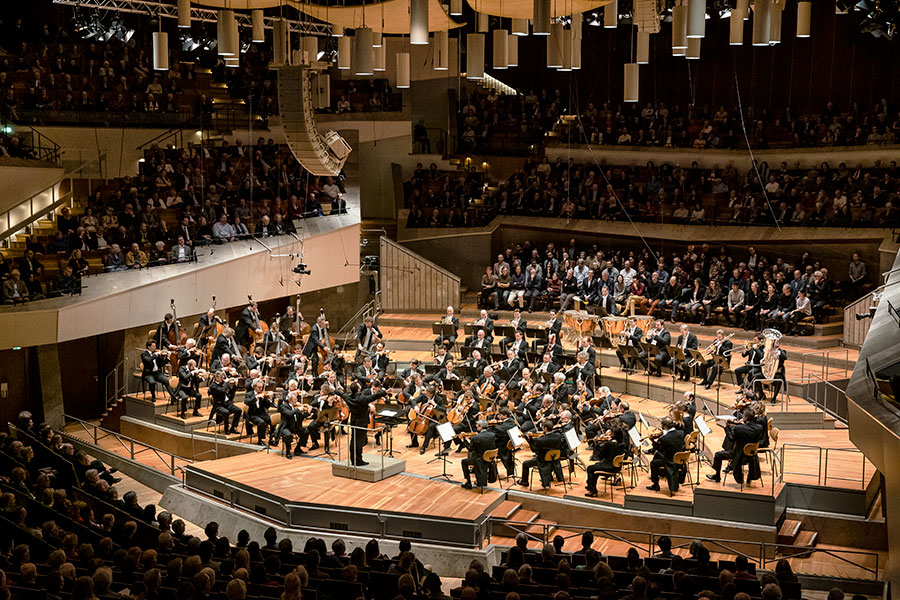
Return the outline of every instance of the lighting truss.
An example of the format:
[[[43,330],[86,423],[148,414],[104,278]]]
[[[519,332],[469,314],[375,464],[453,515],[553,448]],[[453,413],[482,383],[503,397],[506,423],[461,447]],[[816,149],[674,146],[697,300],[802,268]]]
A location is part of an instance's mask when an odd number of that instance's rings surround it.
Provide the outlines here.
[[[147,15],[158,15],[165,18],[177,19],[177,4],[161,2],[152,0],[53,0],[53,3],[87,9],[104,10],[123,13]],[[302,21],[284,19],[290,32],[308,36],[331,36],[331,27],[329,23]],[[191,17],[192,21],[211,23],[217,23],[217,10],[202,8],[191,5]],[[251,28],[251,17],[249,13],[234,12],[239,27]],[[272,17],[264,16],[264,27],[270,29],[276,19]]]

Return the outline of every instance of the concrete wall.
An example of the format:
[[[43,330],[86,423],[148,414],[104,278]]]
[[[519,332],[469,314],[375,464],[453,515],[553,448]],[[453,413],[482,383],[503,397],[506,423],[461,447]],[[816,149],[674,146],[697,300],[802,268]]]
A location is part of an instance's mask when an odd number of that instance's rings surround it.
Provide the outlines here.
[[[59,182],[64,170],[60,167],[36,166],[12,166],[0,165],[0,179],[3,183],[3,189],[0,195],[0,213],[5,212]],[[4,219],[0,223],[0,229],[4,228],[6,224]]]
[[[402,242],[405,247],[461,277],[461,285],[470,289],[478,289],[481,276],[491,254],[492,242],[492,236],[489,231],[469,234],[440,236],[424,240],[413,240]]]

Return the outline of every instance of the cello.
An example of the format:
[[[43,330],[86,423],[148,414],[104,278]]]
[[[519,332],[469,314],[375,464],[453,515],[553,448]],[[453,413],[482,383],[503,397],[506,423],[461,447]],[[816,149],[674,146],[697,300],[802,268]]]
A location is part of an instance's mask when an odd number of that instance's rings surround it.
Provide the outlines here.
[[[253,328],[249,330],[250,342],[249,340],[247,351],[248,351],[248,355],[253,353],[255,345],[263,339],[264,335],[268,332],[269,328],[268,324],[264,320],[260,319],[258,305],[254,317],[255,320]],[[247,296],[250,305],[254,304],[252,296],[248,294]],[[257,333],[257,329],[261,331],[261,333]]]
[[[170,302],[175,327],[169,330],[167,336],[169,344],[173,346],[184,346],[188,338],[177,317],[176,308],[174,297]],[[178,366],[178,352],[172,352],[170,356],[170,360],[172,367],[173,373],[177,373]]]

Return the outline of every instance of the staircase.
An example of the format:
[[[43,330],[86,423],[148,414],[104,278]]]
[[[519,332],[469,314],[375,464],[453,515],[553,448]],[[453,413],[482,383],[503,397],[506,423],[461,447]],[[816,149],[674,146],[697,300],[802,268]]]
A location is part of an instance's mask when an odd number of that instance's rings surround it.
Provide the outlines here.
[[[814,531],[804,530],[800,521],[797,520],[785,519],[779,529],[777,536],[778,547],[777,551],[781,554],[788,556],[802,554],[806,549],[815,547],[817,543],[818,533]]]

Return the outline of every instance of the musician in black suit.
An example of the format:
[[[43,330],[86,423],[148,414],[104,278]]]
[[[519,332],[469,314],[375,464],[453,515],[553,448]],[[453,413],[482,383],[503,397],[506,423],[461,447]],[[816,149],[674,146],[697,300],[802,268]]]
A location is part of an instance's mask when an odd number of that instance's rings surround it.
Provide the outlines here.
[[[562,323],[557,317],[557,312],[553,309],[549,310],[550,318],[545,324],[545,327],[549,335],[551,333],[558,337],[561,331]]]
[[[476,349],[473,350],[469,359],[465,361],[464,366],[470,367],[474,369],[478,372],[482,372],[488,364],[486,360],[482,358],[482,354],[480,350]]]
[[[553,333],[549,333],[547,341],[542,350],[543,353],[549,353],[552,357],[554,362],[561,363],[560,359],[563,353],[563,348],[558,342],[557,334]]]
[[[698,340],[697,336],[690,332],[687,324],[680,325],[680,334],[677,339],[675,346],[681,349],[686,359],[676,366],[674,357],[669,359],[668,365],[674,372],[679,374],[679,379],[686,381],[690,381],[690,368],[687,366],[691,359],[688,351],[698,349]]]
[[[173,349],[176,347],[170,342],[169,335],[174,332],[173,338],[178,344],[178,329],[172,313],[168,313],[164,316],[164,320],[158,325],[154,339],[156,340],[158,348],[164,348]]]
[[[210,337],[214,336],[217,328],[215,324],[224,324],[221,318],[216,315],[214,309],[210,308],[207,312],[199,317],[197,327],[194,333],[194,338],[196,339],[198,347],[205,348],[208,342]]]
[[[516,355],[512,348],[508,348],[506,352],[507,358],[497,363],[497,369],[500,373],[500,378],[508,382],[509,389],[517,389],[521,376],[522,369],[524,365]]]
[[[434,364],[439,367],[443,367],[446,363],[446,361],[450,359],[451,355],[448,350],[445,346],[438,346],[437,353],[434,357]]]
[[[190,359],[180,365],[178,372],[178,383],[176,389],[176,396],[181,400],[181,409],[180,418],[185,419],[188,401],[189,397],[194,399],[194,406],[192,416],[197,417],[201,416],[199,410],[202,399],[199,391],[200,377],[197,371],[197,365],[195,360]]]
[[[543,374],[546,373],[552,376],[556,372],[560,369],[560,365],[553,361],[553,356],[548,353],[544,353],[540,364],[534,368],[535,382],[543,380]]]
[[[676,453],[685,451],[684,435],[682,430],[675,428],[674,423],[670,417],[664,417],[661,422],[662,434],[656,441],[654,445],[654,454],[650,464],[650,476],[652,484],[647,488],[653,491],[660,491],[659,481],[660,471],[665,471],[670,492],[674,493],[678,490],[680,475],[678,471],[678,467],[673,460]]]
[[[580,352],[586,352],[588,356],[588,362],[592,364],[596,365],[596,351],[592,345],[591,338],[586,336],[579,339],[576,351],[576,355]]]
[[[775,353],[776,368],[774,377],[775,381],[772,384],[773,395],[771,399],[772,404],[776,402],[782,386],[782,382],[786,380],[785,368],[786,352],[781,348],[778,340],[774,340],[769,352]],[[760,382],[757,381],[758,391],[762,401],[765,401],[765,396]],[[759,373],[762,375],[762,371]]]
[[[524,332],[516,329],[512,342],[504,347],[504,353],[506,348],[511,348],[522,363],[527,367],[527,353],[529,349],[528,343],[524,336]]]
[[[479,330],[484,331],[484,336],[489,346],[493,339],[494,322],[490,317],[486,310],[481,310],[480,317],[472,324],[474,336],[468,336],[465,341],[465,345],[470,346],[474,340]]]
[[[600,289],[600,294],[597,299],[597,307],[598,305],[597,313],[602,316],[613,316],[617,315],[618,311],[613,295],[609,293],[609,286],[602,286]]]
[[[428,385],[425,389],[425,397],[419,400],[419,407],[423,408],[431,401],[435,406],[434,413],[431,420],[428,425],[420,451],[420,455],[424,454],[432,440],[439,437],[437,427],[443,419],[447,409],[446,404],[446,399],[444,395],[438,393],[434,385]],[[445,451],[441,450],[439,454]]]
[[[233,380],[226,380],[224,371],[217,371],[213,381],[208,388],[212,406],[211,419],[213,416],[218,424],[223,418],[227,427],[228,423],[228,417],[231,416],[232,420],[228,433],[233,434],[238,433],[238,424],[243,411],[233,403],[234,396],[236,389],[236,384]]]
[[[537,467],[538,469],[543,489],[549,489],[552,479],[552,475],[556,475],[558,481],[564,481],[564,475],[560,460],[550,462],[546,461],[546,456],[549,450],[562,450],[564,439],[561,432],[553,430],[553,424],[549,421],[544,421],[542,427],[543,435],[529,442],[534,453],[534,457],[522,463],[522,476],[517,485],[528,487],[528,478],[530,469]]]
[[[628,446],[627,427],[619,418],[614,418],[608,425],[610,433],[604,435],[612,439],[599,441],[595,444],[592,458],[597,461],[587,467],[587,479],[586,488],[588,492],[585,496],[594,497],[598,496],[597,481],[601,473],[619,473],[622,465],[614,466],[614,459],[618,456],[626,453]],[[613,485],[618,482],[614,480]]]
[[[303,353],[309,360],[311,364],[311,371],[314,375],[318,372],[319,358],[319,349],[323,349],[326,353],[330,354],[331,350],[327,323],[324,315],[319,315],[315,323],[311,328],[307,340],[303,349]]]
[[[235,338],[233,329],[226,326],[216,340],[212,355],[211,354],[210,368],[216,368],[214,365],[218,364],[221,360],[222,355],[227,354],[234,356],[240,356]]]
[[[261,336],[262,331],[257,302],[251,302],[242,312],[235,331],[235,337],[238,344],[249,348],[250,336],[250,330]]]
[[[397,376],[403,380],[404,384],[407,385],[411,382],[411,377],[416,373],[424,377],[424,370],[419,367],[420,363],[418,359],[414,358],[410,360],[409,367],[400,371]],[[410,381],[406,382],[408,378]]]
[[[583,381],[588,389],[593,393],[594,385],[594,376],[596,372],[596,368],[594,363],[589,362],[589,356],[587,352],[581,351],[577,354],[576,363],[567,371],[566,376],[576,381]]]
[[[646,363],[647,369],[649,373],[661,376],[661,372],[662,366],[667,364],[669,359],[667,347],[671,342],[671,334],[664,327],[664,323],[662,319],[657,319],[655,323],[655,329],[648,333],[647,338],[647,342],[654,348],[652,356],[648,356],[647,351],[643,350],[639,353],[639,359]]]
[[[274,439],[274,433],[268,409],[274,407],[274,404],[265,390],[265,384],[262,379],[258,378],[252,382],[253,389],[245,395],[245,403],[247,407],[246,422],[246,427],[247,435],[252,437],[253,433],[253,427],[256,427],[258,440],[258,445],[265,446],[265,433],[270,430],[270,437]]]
[[[522,318],[520,309],[516,308],[513,312],[513,318],[509,321],[508,325],[514,328],[514,332],[513,336],[506,336],[499,341],[501,350],[505,352],[506,347],[514,342],[519,338],[515,336],[515,332],[522,332],[522,338],[524,341],[527,325],[527,319]]]
[[[726,338],[723,330],[720,329],[716,331],[716,339],[712,342],[713,354],[717,356],[725,357],[726,362],[730,362],[730,357],[733,347],[731,340]],[[703,383],[706,389],[710,389],[717,379],[720,372],[720,368],[713,358],[701,364],[701,375],[703,378]]]
[[[515,464],[513,452],[508,448],[509,436],[509,432],[516,424],[508,408],[504,407],[499,410],[500,418],[500,422],[491,426],[491,430],[495,433],[499,460],[505,466],[507,477],[515,475]]]
[[[746,358],[747,362],[743,365],[734,369],[734,373],[737,385],[742,386],[746,383],[752,384],[758,378],[762,377],[761,367],[764,353],[761,342],[762,342],[760,334],[754,334],[752,342],[741,352],[741,356]]]
[[[622,334],[625,340],[624,345],[626,346],[638,348],[644,332],[636,324],[636,319],[630,316],[627,321],[626,327]],[[617,348],[616,355],[623,370],[633,369],[634,365],[627,362],[624,353],[621,349]]]
[[[714,475],[707,475],[708,479],[717,482],[721,480],[720,474],[723,461],[728,460],[732,461],[732,470],[734,479],[738,484],[743,484],[743,464],[748,461],[748,457],[744,455],[744,448],[747,444],[758,443],[761,437],[762,427],[756,420],[753,409],[746,408],[742,416],[742,422],[726,424],[726,438],[730,438],[732,442],[730,450],[724,449],[715,453],[713,463]],[[748,474],[749,480],[759,479],[761,475],[757,457],[749,461],[750,466]]]
[[[361,387],[368,387],[370,384],[377,376],[376,372],[372,363],[372,359],[368,356],[363,359],[363,363],[356,368],[355,376]]]
[[[149,340],[146,344],[146,350],[141,354],[142,368],[142,380],[148,387],[151,394],[151,399],[155,400],[155,388],[156,384],[162,385],[168,394],[170,398],[174,398],[175,394],[164,371],[164,361],[157,349],[157,344],[155,340]]]
[[[312,444],[308,450],[312,451],[319,448],[319,440],[322,430],[324,431],[324,447],[325,453],[330,453],[330,444],[333,432],[329,421],[323,417],[322,412],[333,408],[338,398],[347,398],[342,392],[328,382],[324,382],[321,387],[319,395],[310,404],[317,412],[316,418],[307,428]]]
[[[299,402],[299,393],[294,389],[288,393],[286,399],[279,408],[281,419],[275,437],[282,439],[285,445],[284,455],[288,460],[293,458],[290,446],[293,435],[298,435],[298,440],[293,452],[297,454],[304,454],[303,446],[308,443],[308,433],[303,421],[311,410]]]
[[[619,403],[618,407],[620,412],[619,419],[626,425],[628,430],[631,430],[637,424],[637,415],[631,411],[628,402],[623,400]]]
[[[480,350],[484,356],[489,355],[491,347],[491,343],[484,329],[479,329],[475,335],[466,339],[466,346]]]
[[[372,359],[373,367],[378,377],[384,377],[388,366],[390,362],[390,354],[385,348],[383,343],[381,342],[375,345],[374,353]]]
[[[440,335],[434,339],[434,346],[442,346],[449,350],[455,343],[457,338],[459,327],[459,319],[454,314],[454,310],[452,306],[448,306],[446,310],[445,316],[441,319],[440,323],[445,325],[448,324],[452,326],[450,336],[446,337]]]
[[[382,389],[380,381],[376,379],[372,383],[370,389],[362,390],[357,382],[352,383],[349,388],[349,395],[345,398],[350,412],[349,423],[353,428],[351,429],[350,464],[360,466],[369,464],[363,460],[363,449],[367,442],[367,434],[365,428],[369,426],[370,414],[376,409],[374,404],[377,400],[387,396],[387,392]]]
[[[496,449],[497,445],[495,434],[487,429],[488,425],[487,420],[478,420],[475,425],[477,433],[469,439],[469,449],[467,458],[461,461],[463,473],[466,481],[461,486],[465,489],[472,489],[471,476],[469,469],[471,467],[475,474],[476,485],[483,487],[487,485],[488,481],[496,479],[495,474],[487,472],[491,464],[484,461],[483,456],[486,451]]]
[[[358,343],[356,356],[357,361],[361,355],[371,354],[374,346],[384,338],[378,326],[374,322],[372,316],[367,316],[357,329],[357,339]]]

